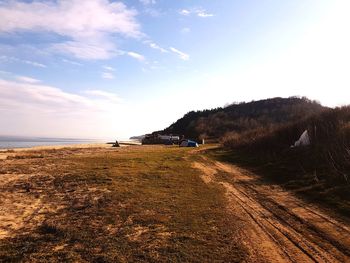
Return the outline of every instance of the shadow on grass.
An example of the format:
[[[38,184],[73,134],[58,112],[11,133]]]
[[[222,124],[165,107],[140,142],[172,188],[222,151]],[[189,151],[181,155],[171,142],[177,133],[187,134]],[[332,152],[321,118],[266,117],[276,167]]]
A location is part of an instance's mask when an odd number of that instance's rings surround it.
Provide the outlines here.
[[[228,150],[224,148],[208,149],[205,154],[216,160],[237,165],[257,175],[257,182],[268,184],[278,184],[287,189],[292,191],[308,201],[318,204],[343,216],[350,217],[350,185],[329,180],[329,176],[323,176],[324,171],[323,164],[317,164],[318,169],[314,170],[315,165],[303,161],[311,158],[303,158],[309,154],[309,151],[289,152],[279,156],[269,157],[238,150]]]

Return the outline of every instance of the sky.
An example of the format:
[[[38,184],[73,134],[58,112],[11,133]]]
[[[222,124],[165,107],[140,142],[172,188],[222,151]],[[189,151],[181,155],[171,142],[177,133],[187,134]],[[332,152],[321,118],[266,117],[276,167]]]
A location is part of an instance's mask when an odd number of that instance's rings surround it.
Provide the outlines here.
[[[273,97],[305,96],[331,107],[350,104],[350,0],[219,0],[138,0],[120,1],[98,0],[56,0],[38,1],[0,0],[0,135],[6,135],[114,139],[140,135],[165,128],[189,111],[220,107],[235,102],[250,101]]]

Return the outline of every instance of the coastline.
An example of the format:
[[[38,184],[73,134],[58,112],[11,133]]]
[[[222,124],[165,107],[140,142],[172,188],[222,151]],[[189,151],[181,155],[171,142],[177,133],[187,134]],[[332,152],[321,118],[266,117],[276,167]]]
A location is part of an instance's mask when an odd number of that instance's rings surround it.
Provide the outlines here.
[[[4,148],[0,149],[0,160],[5,160],[9,156],[15,155],[16,153],[32,151],[51,150],[66,149],[64,148],[71,149],[78,149],[99,148],[112,148],[113,143],[109,142],[104,142],[106,143],[93,143],[71,144],[50,145],[40,146],[27,147],[19,148]],[[122,141],[120,142],[119,143],[120,147],[138,146],[142,144],[137,142],[131,141]]]
[[[47,150],[54,149],[71,148],[86,148],[107,147],[111,147],[111,144],[108,144],[107,142],[105,143],[92,143],[72,144],[62,144],[54,145],[56,144],[50,145],[46,145],[29,147],[17,148],[10,148],[12,147],[0,149],[0,152],[13,151],[19,151],[38,150]]]
[[[0,160],[4,160],[5,159],[9,156],[13,155],[17,153],[31,151],[50,150],[54,150],[68,148],[72,149],[83,148],[109,148],[113,146],[111,144],[103,143],[86,143],[84,144],[71,144],[53,145],[37,146],[21,148],[8,148],[0,149]]]

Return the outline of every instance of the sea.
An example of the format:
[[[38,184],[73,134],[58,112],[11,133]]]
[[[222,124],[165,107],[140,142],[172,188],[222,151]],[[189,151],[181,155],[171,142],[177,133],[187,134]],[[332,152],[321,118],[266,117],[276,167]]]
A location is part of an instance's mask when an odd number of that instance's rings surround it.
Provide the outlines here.
[[[107,140],[95,139],[87,139],[65,138],[54,138],[42,137],[8,136],[0,136],[0,149],[24,148],[28,148],[38,146],[64,145],[75,144],[99,143],[103,143],[107,142]]]

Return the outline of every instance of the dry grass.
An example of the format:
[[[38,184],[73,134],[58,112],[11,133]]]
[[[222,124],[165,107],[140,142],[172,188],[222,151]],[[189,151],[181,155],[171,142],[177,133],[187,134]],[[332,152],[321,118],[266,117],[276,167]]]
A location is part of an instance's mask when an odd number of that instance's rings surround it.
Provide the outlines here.
[[[1,163],[0,177],[4,174],[24,174],[14,183],[0,184],[1,190],[8,198],[39,199],[42,205],[19,229],[12,229],[6,238],[0,239],[0,261],[21,262],[197,262],[234,262],[243,260],[245,251],[232,240],[236,230],[229,222],[230,218],[225,209],[226,202],[221,186],[213,184],[207,185],[200,179],[197,171],[191,167],[191,160],[195,155],[189,153],[190,149],[180,149],[176,147],[129,147],[114,149],[62,149],[20,153]]]
[[[267,130],[262,129],[250,131],[240,134],[232,134],[223,139],[223,144],[228,150],[218,154],[223,158],[231,162],[237,163],[252,170],[256,173],[283,184],[287,187],[305,195],[313,199],[337,209],[344,214],[350,215],[350,106],[325,111],[320,114],[301,120],[293,124],[281,126],[277,129]],[[289,148],[307,128],[311,139],[311,145],[307,147]]]
[[[281,126],[272,130],[264,129],[253,130],[238,134],[237,133],[231,134],[222,140],[225,147],[238,150],[246,153],[259,159],[263,162],[278,162],[291,160],[289,166],[301,166],[308,173],[318,173],[320,178],[332,183],[336,182],[350,184],[349,174],[350,170],[350,107],[344,107],[342,108],[332,109],[325,111],[320,114],[301,120],[295,123]],[[308,130],[309,135],[311,139],[311,146],[292,149],[289,148],[297,140],[304,130]],[[302,158],[295,160],[298,155]]]

